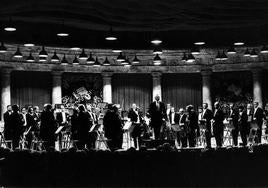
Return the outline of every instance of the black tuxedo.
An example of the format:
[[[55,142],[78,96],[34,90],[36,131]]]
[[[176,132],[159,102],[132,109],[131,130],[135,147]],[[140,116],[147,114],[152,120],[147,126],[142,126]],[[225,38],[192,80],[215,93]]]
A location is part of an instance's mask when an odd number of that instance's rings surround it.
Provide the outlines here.
[[[217,146],[221,147],[222,146],[223,138],[224,124],[223,126],[224,115],[223,111],[220,109],[219,109],[216,111],[215,109],[216,113],[214,111],[213,119],[214,121],[213,126],[213,130],[216,141]]]
[[[175,124],[179,124],[180,116],[178,113],[174,112],[173,111],[174,115],[174,122]],[[172,113],[171,111],[168,115],[168,119],[170,124],[172,124]]]
[[[213,113],[210,109],[206,109],[206,110],[202,116],[202,120],[203,119],[207,120],[205,122],[206,131],[205,129],[205,134],[207,147],[209,147],[210,149],[211,145],[211,121],[213,118]]]
[[[231,122],[229,123],[232,123],[234,128],[233,128],[232,132],[232,136],[233,140],[235,146],[237,146],[238,142],[238,131],[239,133],[238,124],[239,114],[237,110],[235,109],[231,110],[233,111],[230,110],[228,114],[228,118],[232,118]]]
[[[198,129],[198,116],[196,112],[194,111],[190,111],[188,115],[188,125],[189,131],[187,137],[188,135],[189,145],[190,147],[194,147],[195,145],[196,132]]]
[[[263,120],[265,117],[264,112],[262,108],[258,107],[256,111],[253,112],[253,121],[257,124],[258,128],[257,135],[258,136],[257,143],[261,143],[262,129]]]
[[[248,145],[247,144],[247,140],[248,128],[249,123],[248,125],[248,117],[246,111],[241,112],[243,113],[238,113],[238,118],[239,116],[238,123],[238,128],[240,132],[241,138],[244,146]]]
[[[24,123],[23,117],[22,114],[21,114],[17,112],[13,112],[10,117],[11,132],[13,144],[13,148],[15,148],[19,146],[20,135],[21,136],[23,132],[23,127],[22,127]]]
[[[157,107],[157,104],[155,100],[154,102],[150,104],[149,109],[149,113],[151,117],[151,125],[154,129],[155,137],[155,139],[159,139],[160,137],[160,130],[163,123],[163,119],[166,119],[167,121],[166,108],[164,103],[159,101],[159,107]]]
[[[187,116],[186,114],[178,114],[178,123],[180,126],[180,131],[177,132],[177,141],[180,145],[180,142],[182,147],[187,147],[187,128],[188,128],[186,124],[186,120]],[[180,125],[183,124],[185,125]]]
[[[142,119],[141,112],[139,111],[134,111],[131,107],[128,113],[128,117],[134,126],[135,126],[131,134],[131,136],[133,139],[135,148],[137,148],[139,143],[140,143],[141,129],[141,123]],[[138,117],[139,119],[139,123],[137,123],[138,121]]]
[[[12,137],[11,133],[12,135],[11,125],[12,127],[11,122],[11,117],[10,119],[12,112],[10,113],[7,111],[6,111],[3,116],[4,120],[4,135],[6,140],[10,140]]]

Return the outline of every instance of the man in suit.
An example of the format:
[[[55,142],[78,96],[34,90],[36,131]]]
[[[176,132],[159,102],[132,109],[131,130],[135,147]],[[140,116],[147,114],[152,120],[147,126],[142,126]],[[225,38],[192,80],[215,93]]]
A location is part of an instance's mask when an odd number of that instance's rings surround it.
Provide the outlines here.
[[[213,113],[212,110],[208,109],[208,105],[207,103],[203,103],[202,121],[204,124],[206,129],[205,129],[206,145],[207,148],[211,148],[211,121],[213,117]]]
[[[187,147],[187,131],[186,122],[187,114],[186,116],[185,112],[183,108],[180,108],[179,111],[178,117],[176,118],[176,122],[178,118],[178,124],[180,128],[178,132],[177,133],[177,140],[178,144],[180,144],[182,148],[185,147]]]
[[[57,127],[63,126],[64,128],[62,130],[66,129],[66,127],[68,124],[68,115],[65,110],[64,105],[60,105],[60,109],[56,112],[55,116],[56,116]],[[62,147],[62,133],[61,130],[58,134],[59,146],[60,151]]]
[[[160,101],[160,99],[159,95],[157,95],[155,96],[155,100],[154,102],[150,104],[149,109],[149,113],[151,117],[151,127],[155,128],[154,129],[154,133],[155,137],[156,140],[160,139],[160,132],[161,126],[162,126],[164,121],[167,120],[166,109],[165,105],[164,103]]]
[[[216,141],[217,148],[218,147],[222,147],[223,138],[224,124],[223,126],[224,115],[223,111],[220,109],[220,105],[219,102],[215,102],[214,107],[215,108],[213,117],[212,122],[213,126],[213,130]]]
[[[234,104],[232,103],[229,104],[229,109],[230,109],[228,114],[228,118],[227,118],[229,122],[229,123],[233,125],[232,133],[232,137],[234,146],[237,146],[238,142],[238,131],[239,133],[238,124],[239,114],[237,110],[234,108]]]
[[[257,124],[258,128],[257,133],[257,143],[261,143],[262,129],[263,119],[265,118],[263,109],[260,106],[259,108],[259,104],[258,102],[254,102],[254,106],[253,121]]]
[[[132,123],[132,126],[134,126],[133,131],[131,133],[131,137],[133,138],[134,142],[134,147],[137,149],[140,144],[141,131],[142,115],[140,111],[135,103],[133,103],[132,106],[132,108],[130,108],[128,113],[128,117]]]
[[[12,107],[12,111],[13,111],[10,117],[11,130],[12,134],[13,149],[15,149],[20,146],[19,145],[20,138],[23,132],[23,128],[24,120],[22,115],[19,111],[19,106],[17,105],[13,105]]]
[[[243,144],[244,148],[247,144],[247,140],[248,128],[248,119],[247,112],[245,111],[243,106],[240,106],[238,110],[239,110],[238,113],[238,128],[240,132],[241,137]]]
[[[11,133],[12,135],[11,130],[11,122],[10,118],[12,113],[12,106],[10,105],[7,106],[7,111],[5,112],[3,116],[4,120],[4,135],[6,140],[10,140],[12,136]]]
[[[196,134],[198,130],[198,116],[196,112],[195,113],[193,105],[189,105],[186,107],[186,111],[188,112],[187,120],[188,122],[188,127],[189,131],[188,132],[188,136],[189,146],[191,147],[195,147],[196,141]]]

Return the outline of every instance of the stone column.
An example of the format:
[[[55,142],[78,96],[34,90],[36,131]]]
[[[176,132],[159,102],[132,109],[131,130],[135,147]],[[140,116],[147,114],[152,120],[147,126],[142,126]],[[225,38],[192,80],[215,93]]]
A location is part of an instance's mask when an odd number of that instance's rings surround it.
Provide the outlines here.
[[[253,102],[258,102],[260,107],[262,108],[263,107],[262,94],[262,76],[261,76],[262,74],[261,70],[257,69],[253,70],[252,69],[253,85]]]
[[[208,108],[212,110],[212,106],[211,89],[211,79],[212,71],[210,70],[203,70],[205,71],[201,71],[202,79],[202,99],[203,103],[207,103],[208,104]]]
[[[61,104],[62,102],[62,73],[64,72],[60,71],[53,71],[52,74],[52,105],[54,106],[56,104]]]
[[[113,73],[109,72],[104,72],[102,73],[103,83],[103,102],[112,103],[112,77]]]
[[[162,100],[162,96],[161,85],[161,79],[162,73],[160,72],[152,72],[153,85],[152,92],[152,96],[154,101],[154,97],[157,95],[159,95],[160,96],[160,100]]]
[[[1,119],[3,122],[3,115],[6,111],[6,107],[11,104],[11,73],[12,69],[10,68],[3,68],[1,71],[1,85],[2,89],[1,96]]]

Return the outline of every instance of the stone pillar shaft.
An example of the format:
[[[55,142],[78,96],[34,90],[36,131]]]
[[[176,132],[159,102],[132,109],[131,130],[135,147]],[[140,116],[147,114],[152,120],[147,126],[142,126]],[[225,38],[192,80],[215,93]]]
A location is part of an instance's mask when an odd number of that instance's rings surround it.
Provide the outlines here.
[[[103,81],[103,102],[112,103],[112,73],[106,72],[104,73],[102,73]]]
[[[62,72],[58,71],[54,71],[53,73],[52,71],[52,105],[54,106],[56,104],[61,104],[62,102],[62,86],[61,88],[62,84]]]
[[[202,78],[202,99],[203,103],[207,103],[208,104],[208,108],[211,109],[212,109],[212,105],[211,90],[211,77],[212,71],[203,71],[201,72]]]
[[[2,88],[1,97],[1,119],[3,122],[3,115],[6,111],[7,108],[6,107],[11,104],[11,69],[7,68],[5,68],[1,70],[1,84]]]
[[[263,107],[262,94],[262,83],[261,70],[254,70],[252,71],[253,81],[253,100],[254,102],[258,102],[260,107],[262,108]]]
[[[162,73],[160,72],[153,72],[152,75],[153,82],[152,85],[153,83],[152,94],[152,96],[154,101],[154,97],[157,95],[161,96],[160,97],[160,100],[162,100],[162,96],[161,83],[161,79]]]

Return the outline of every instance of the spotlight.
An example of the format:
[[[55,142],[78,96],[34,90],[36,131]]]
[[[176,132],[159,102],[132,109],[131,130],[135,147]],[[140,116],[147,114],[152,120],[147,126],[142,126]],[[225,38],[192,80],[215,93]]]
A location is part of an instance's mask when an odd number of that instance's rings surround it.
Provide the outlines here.
[[[132,62],[133,64],[137,64],[141,62],[140,61],[137,57],[136,54]]]
[[[75,65],[79,64],[79,61],[76,55],[75,56],[73,61],[73,65]]]
[[[233,46],[228,49],[227,54],[236,54],[236,51],[234,47]]]
[[[6,27],[4,29],[5,31],[12,32],[16,31],[16,27],[14,26],[11,18],[10,18],[8,23]]]
[[[112,41],[118,40],[117,39],[117,38],[114,33],[112,27],[110,27],[110,31],[109,32],[105,38],[105,40]]]
[[[90,64],[94,64],[95,60],[93,57],[91,51],[90,54],[87,60],[87,63]]]
[[[161,44],[162,42],[163,41],[157,38],[156,38],[152,40],[151,39],[151,43],[157,45]]]
[[[200,46],[201,45],[205,45],[205,42],[203,41],[198,41],[200,42],[196,42],[193,44]]]
[[[268,53],[268,47],[265,45],[264,45],[261,50],[260,52],[263,54]]]
[[[109,66],[110,64],[110,63],[107,57],[106,57],[104,62],[103,63],[104,66]]]
[[[22,58],[23,56],[21,52],[20,51],[19,47],[18,46],[17,50],[14,55],[15,58]]]
[[[250,57],[254,58],[258,57],[258,55],[254,48],[253,48],[250,54]]]
[[[27,47],[31,47],[36,46],[32,43],[25,43],[24,46]]]
[[[235,42],[234,45],[236,46],[240,46],[244,45],[244,42],[240,42],[242,41],[239,42]]]
[[[250,53],[248,48],[247,48],[244,54],[245,57],[250,57]]]
[[[61,62],[62,65],[68,65],[68,62],[66,58],[65,53],[64,55]]]
[[[51,58],[51,62],[59,62],[59,58],[56,53],[56,50]]]
[[[162,54],[162,50],[161,47],[157,46],[156,46],[153,51],[153,54]]]
[[[161,65],[161,61],[162,61],[159,55],[160,54],[156,54],[156,55],[153,60],[155,66],[156,65]]]
[[[81,48],[77,47],[73,47],[71,48],[70,49],[70,50],[77,51],[81,50]]]
[[[102,66],[101,65],[99,61],[98,62],[98,57],[96,57],[96,60],[94,64],[93,65],[93,66],[98,67]]]
[[[1,42],[0,51],[0,53],[4,53],[7,52],[7,48],[5,47],[3,42]]]
[[[193,53],[190,53],[189,52],[188,57],[186,62],[191,63],[195,61],[195,57],[191,54]]]
[[[30,53],[26,60],[28,62],[34,62],[35,61],[34,56],[33,58],[31,51]]]
[[[121,51],[117,58],[118,63],[119,62],[121,62],[125,61],[125,57],[123,55]]]
[[[81,54],[79,55],[79,59],[82,60],[87,60],[87,56],[83,47]]]
[[[45,47],[43,45],[42,49],[39,54],[39,57],[46,57],[44,58],[48,57],[48,53],[45,51]]]

